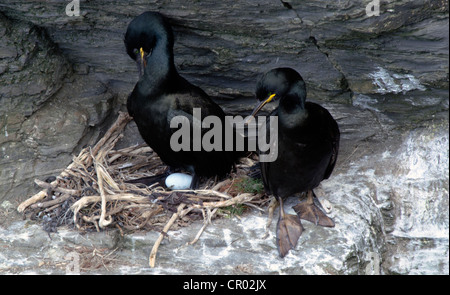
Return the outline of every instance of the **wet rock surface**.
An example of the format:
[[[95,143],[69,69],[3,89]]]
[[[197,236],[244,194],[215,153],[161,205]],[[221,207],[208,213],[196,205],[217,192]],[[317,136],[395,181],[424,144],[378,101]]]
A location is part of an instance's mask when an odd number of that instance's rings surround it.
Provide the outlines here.
[[[8,1],[0,6],[0,273],[65,273],[73,271],[74,256],[79,258],[81,273],[238,274],[449,274],[449,245],[448,64],[448,1],[381,1],[380,16],[368,17],[361,1],[221,1],[143,1],[123,2],[105,1],[81,2],[79,17],[70,17],[64,14],[66,3],[49,1]],[[258,75],[274,67],[289,66],[298,70],[306,80],[309,99],[325,106],[338,121],[342,135],[340,152],[335,172],[315,192],[331,209],[330,215],[336,222],[336,228],[321,228],[304,221],[305,230],[296,249],[284,259],[277,258],[274,233],[277,215],[265,239],[266,212],[250,211],[240,217],[214,220],[196,244],[187,246],[202,226],[201,222],[171,231],[160,247],[155,268],[148,268],[148,255],[159,233],[145,232],[122,236],[115,230],[83,235],[71,228],[61,227],[49,237],[39,222],[23,220],[16,210],[18,203],[40,190],[32,185],[35,178],[43,179],[59,173],[82,147],[96,142],[117,115],[137,80],[137,69],[125,52],[122,39],[131,18],[146,10],[160,11],[171,18],[176,34],[175,61],[180,73],[202,88],[222,105],[227,113],[247,115],[254,103],[253,92]],[[142,141],[132,124],[121,145],[128,145]]]

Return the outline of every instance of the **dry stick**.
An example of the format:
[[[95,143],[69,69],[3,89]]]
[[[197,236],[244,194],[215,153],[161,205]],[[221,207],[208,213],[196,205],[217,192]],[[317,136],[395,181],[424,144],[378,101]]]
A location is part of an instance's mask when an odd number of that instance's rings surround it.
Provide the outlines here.
[[[219,207],[224,207],[229,206],[235,204],[242,203],[245,201],[250,201],[254,196],[250,194],[242,194],[237,196],[230,200],[221,201],[217,202],[213,202],[203,203],[203,206],[198,205],[194,205],[194,207],[199,208],[203,207],[201,210],[206,209],[207,214],[204,217],[204,224],[197,234],[195,238],[190,242],[187,244],[191,245],[197,242],[200,237],[204,231],[206,229],[207,225],[211,223],[211,219],[215,214],[217,211]],[[212,212],[211,212],[210,208],[214,208]]]
[[[100,229],[96,220],[97,220],[101,217],[94,215],[90,217],[84,216],[81,218],[86,222],[88,222],[93,223],[98,233],[99,231],[100,233]]]
[[[17,209],[19,213],[22,213],[26,208],[35,203],[43,199],[47,196],[47,192],[48,191],[44,190],[34,195],[30,198],[26,200],[19,205]]]
[[[223,181],[218,183],[214,186],[210,189],[214,191],[219,191],[220,188],[225,185],[229,183],[229,179],[227,179]]]
[[[19,213],[22,213],[29,206],[43,199],[47,196],[47,189],[45,189],[34,195],[20,204],[17,209]],[[72,162],[65,170],[61,172],[57,179],[51,182],[49,186],[56,187],[58,184],[58,178],[62,178],[70,175],[66,172],[71,170],[71,168],[78,164],[74,162]],[[86,150],[81,150],[80,155],[85,151]]]
[[[207,216],[204,216],[204,223],[202,227],[199,231],[195,237],[192,241],[188,243],[188,245],[192,245],[196,243],[206,228],[211,222],[211,218],[214,216],[218,209],[219,208],[216,208],[211,212],[209,208],[207,208]]]
[[[137,145],[135,146],[126,148],[119,150],[114,150],[109,152],[109,154],[111,154],[110,158],[108,160],[109,163],[111,163],[117,159],[123,156],[130,156],[143,158],[147,159],[147,156],[141,154],[143,154],[147,152],[152,152],[151,148],[147,146],[142,147],[142,146]]]
[[[46,208],[55,205],[59,204],[70,198],[72,196],[69,194],[64,194],[58,198],[45,202],[39,202],[31,205],[32,210],[33,209],[40,208]]]
[[[201,205],[197,204],[193,204],[192,207],[195,208],[213,208],[230,206],[232,205],[244,203],[252,200],[252,199],[256,196],[249,193],[243,193],[231,199],[215,202],[205,202]]]
[[[107,226],[113,222],[113,220],[109,215],[109,219],[105,216],[106,214],[106,206],[107,198],[104,190],[103,183],[103,172],[100,167],[99,163],[95,163],[95,167],[97,175],[100,194],[101,196],[101,213],[99,223],[100,228],[103,228]]]
[[[265,212],[265,210],[253,204],[248,202],[244,202],[243,204],[247,206],[251,207],[262,212]]]
[[[159,246],[163,239],[165,234],[169,231],[170,228],[179,216],[183,213],[182,211],[186,204],[182,203],[178,206],[176,214],[175,212],[163,229],[160,235],[156,241],[151,251],[149,258],[149,265],[152,269],[155,266],[156,256]]]
[[[93,154],[96,154],[100,149],[107,141],[111,136],[112,134],[118,130],[122,130],[125,126],[132,118],[128,114],[123,112],[119,112],[119,116],[113,126],[108,130],[103,138],[94,146],[93,150]],[[63,171],[60,174],[55,181],[51,182],[50,185],[56,187],[58,183],[58,178],[62,178],[70,175],[65,171],[70,171],[74,166],[81,162],[87,161],[87,166],[90,166],[92,162],[92,159],[87,152],[86,154],[87,149],[83,149],[79,154],[77,158],[78,161],[74,161]],[[47,190],[43,190],[38,193],[34,195],[20,204],[17,209],[21,214],[29,206],[43,199],[47,196]]]
[[[80,199],[71,206],[71,209],[74,213],[74,224],[77,224],[77,216],[79,211],[83,208],[87,206],[92,203],[100,202],[101,200],[101,196],[84,196],[84,197]],[[139,203],[150,203],[150,200],[146,197],[136,195],[128,193],[127,193],[122,194],[108,195],[105,197],[110,201],[125,201]]]
[[[92,154],[97,154],[98,152],[106,143],[112,136],[115,132],[120,132],[132,118],[128,115],[128,113],[123,112],[119,112],[119,116],[115,122],[105,134],[97,143],[92,149]],[[87,163],[88,165],[86,166],[90,166],[92,159],[90,158]]]
[[[212,195],[220,197],[226,199],[232,199],[232,197],[230,195],[216,191],[212,190],[204,189],[201,189],[197,190],[172,190],[175,192],[183,192],[187,193],[191,192],[200,195]]]
[[[142,196],[137,195],[129,193],[123,193],[121,194],[107,195],[108,200],[113,201],[123,201],[147,204],[151,202],[148,197]],[[84,197],[80,199],[71,206],[71,209],[75,211],[73,212],[77,212],[81,209],[92,203],[100,202],[101,200],[101,196],[84,196]]]
[[[78,196],[80,195],[82,191],[80,190],[70,189],[54,186],[50,183],[45,182],[38,179],[35,179],[34,182],[39,186],[42,188],[48,189],[52,189],[54,191],[59,192],[65,194],[73,195]]]
[[[111,224],[113,221],[112,217],[106,215],[106,207],[107,199],[104,185],[104,181],[109,185],[116,191],[120,190],[117,185],[108,173],[105,168],[101,163],[101,161],[113,147],[121,136],[119,135],[114,138],[109,138],[109,140],[105,142],[103,147],[98,150],[96,155],[92,152],[91,157],[94,161],[94,165],[97,176],[99,189],[101,197],[101,213],[99,223],[100,228],[104,228]]]

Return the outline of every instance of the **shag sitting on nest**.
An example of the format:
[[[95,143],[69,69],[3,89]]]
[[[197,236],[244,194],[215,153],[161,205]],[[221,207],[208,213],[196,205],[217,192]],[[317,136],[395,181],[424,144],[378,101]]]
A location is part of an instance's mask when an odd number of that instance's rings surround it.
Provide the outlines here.
[[[313,189],[317,187],[323,179],[328,179],[334,168],[338,154],[340,134],[337,123],[326,109],[317,104],[310,102],[305,102],[306,96],[306,88],[303,80],[299,73],[290,68],[276,68],[264,74],[257,84],[256,95],[257,99],[261,101],[252,113],[252,117],[266,104],[274,99],[280,99],[278,108],[272,112],[270,116],[278,116],[278,158],[272,162],[260,162],[262,177],[266,191],[276,197],[280,204],[280,215],[277,227],[277,246],[280,256],[284,257],[290,249],[295,247],[303,229],[300,219],[308,220],[318,225],[329,227],[334,227],[334,222],[321,210],[322,206],[314,194]],[[307,199],[293,207],[297,215],[286,214],[283,207],[283,200],[297,193],[307,193]],[[268,123],[267,128],[271,128]]]
[[[153,12],[145,12],[132,20],[127,29],[124,41],[128,55],[137,62],[140,69],[140,79],[128,99],[127,104],[128,112],[133,118],[143,139],[159,156],[163,162],[172,168],[182,168],[194,174],[190,187],[194,189],[198,186],[199,176],[224,176],[230,171],[238,157],[243,156],[242,152],[225,151],[225,113],[202,89],[193,85],[179,75],[175,67],[173,50],[174,38],[172,29],[167,19],[159,13]],[[214,116],[220,119],[222,126],[221,150],[206,151],[203,147],[194,150],[193,142],[199,139],[194,137],[194,108],[201,108],[201,117]],[[171,137],[178,129],[171,127],[171,120],[177,116],[182,116],[189,120],[189,134],[190,142],[188,150],[174,151],[171,145]],[[201,127],[201,137],[211,128]]]

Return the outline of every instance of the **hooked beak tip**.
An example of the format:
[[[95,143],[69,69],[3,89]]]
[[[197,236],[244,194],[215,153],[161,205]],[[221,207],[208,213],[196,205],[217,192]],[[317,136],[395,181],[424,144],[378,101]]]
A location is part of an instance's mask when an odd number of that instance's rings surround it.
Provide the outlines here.
[[[264,100],[259,103],[258,104],[254,109],[251,114],[249,119],[247,120],[249,123],[250,119],[250,118],[254,117],[267,103],[271,102],[276,95],[277,94],[271,94],[268,98]]]

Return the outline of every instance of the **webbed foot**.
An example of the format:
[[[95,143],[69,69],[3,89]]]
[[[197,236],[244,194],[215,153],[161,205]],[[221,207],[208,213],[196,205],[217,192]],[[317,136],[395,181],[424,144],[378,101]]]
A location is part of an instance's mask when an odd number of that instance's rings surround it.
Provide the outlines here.
[[[277,248],[279,252],[280,257],[283,258],[291,249],[295,248],[300,237],[303,231],[303,227],[300,220],[298,216],[290,214],[285,214],[283,207],[283,203],[281,198],[279,199],[280,205],[280,215],[277,226],[276,239],[277,243]]]
[[[323,212],[323,208],[316,196],[314,194],[311,189],[307,194],[307,199],[292,207],[297,214],[300,219],[306,220],[318,225],[326,227],[334,227],[335,225],[334,221],[330,218]]]

